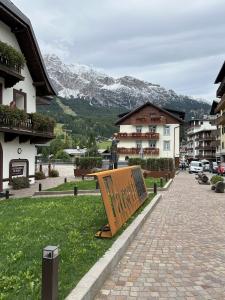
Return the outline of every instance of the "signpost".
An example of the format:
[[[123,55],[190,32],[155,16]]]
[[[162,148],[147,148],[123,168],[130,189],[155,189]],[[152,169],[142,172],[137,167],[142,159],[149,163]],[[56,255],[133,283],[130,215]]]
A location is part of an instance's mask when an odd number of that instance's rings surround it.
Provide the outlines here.
[[[98,237],[111,238],[121,227],[133,214],[143,203],[147,199],[148,195],[143,176],[141,170],[139,166],[133,166],[124,168],[105,171],[97,173],[91,174],[97,177],[108,220],[108,224],[102,227],[100,231],[95,234]]]

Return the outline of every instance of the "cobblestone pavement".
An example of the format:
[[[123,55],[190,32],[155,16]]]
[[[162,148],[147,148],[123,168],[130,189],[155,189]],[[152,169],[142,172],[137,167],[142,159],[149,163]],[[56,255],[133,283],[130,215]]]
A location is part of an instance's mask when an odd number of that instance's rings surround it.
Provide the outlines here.
[[[175,179],[169,191],[163,193],[163,198],[156,207],[131,244],[117,267],[105,282],[96,299],[122,300],[127,299],[161,299],[185,299],[189,300],[196,299],[212,299],[225,300],[225,194],[218,194],[210,190],[210,186],[200,185],[195,181],[195,176],[182,172]]]

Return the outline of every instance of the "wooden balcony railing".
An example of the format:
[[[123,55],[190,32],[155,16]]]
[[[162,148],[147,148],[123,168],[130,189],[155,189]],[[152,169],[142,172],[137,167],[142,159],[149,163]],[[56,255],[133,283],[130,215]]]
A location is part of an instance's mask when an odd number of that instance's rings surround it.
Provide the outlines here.
[[[9,88],[13,86],[20,81],[23,81],[24,79],[24,78],[21,74],[21,67],[18,65],[11,65],[8,60],[7,60],[3,57],[0,54],[0,77],[3,77],[5,80],[5,88]]]
[[[50,139],[54,137],[54,127],[55,123],[53,119],[37,114],[26,114],[24,111],[20,118],[18,115],[19,109],[11,108],[0,104],[0,132],[4,132],[14,137],[22,135],[31,136],[37,136],[45,138],[45,137]]]
[[[149,125],[166,124],[167,122],[166,118],[163,116],[157,116],[153,117],[140,117],[133,120],[133,123],[136,125],[144,125],[142,124]]]
[[[155,140],[159,140],[159,133],[150,132],[146,133],[136,133],[138,132],[132,133],[124,133],[120,132],[122,133],[115,134],[115,137],[119,139],[140,139]]]
[[[140,148],[126,148],[120,147],[122,148],[117,148],[118,152],[118,154],[140,154],[141,150]],[[159,155],[159,148],[143,148],[143,154],[154,155]]]
[[[222,114],[222,115],[218,117],[215,121],[215,125],[224,125],[225,123],[225,113]]]

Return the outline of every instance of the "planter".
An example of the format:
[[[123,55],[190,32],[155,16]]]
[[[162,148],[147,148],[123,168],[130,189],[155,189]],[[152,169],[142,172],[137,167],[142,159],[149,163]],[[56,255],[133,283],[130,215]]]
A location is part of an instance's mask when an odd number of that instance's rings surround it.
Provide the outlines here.
[[[74,176],[76,177],[80,177],[88,175],[86,174],[90,174],[96,171],[92,170],[93,169],[74,169]]]
[[[157,178],[164,177],[168,176],[168,178],[173,178],[175,175],[175,170],[173,171],[166,170],[162,171],[153,171],[143,170],[143,174],[146,179],[146,177],[150,177]]]

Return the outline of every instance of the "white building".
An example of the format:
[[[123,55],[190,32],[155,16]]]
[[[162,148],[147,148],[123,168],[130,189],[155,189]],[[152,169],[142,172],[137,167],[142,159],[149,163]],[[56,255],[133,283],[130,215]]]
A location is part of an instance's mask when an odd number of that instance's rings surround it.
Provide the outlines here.
[[[194,119],[190,121],[189,120],[189,125],[187,131],[187,155],[188,159],[200,159],[215,160],[216,156],[216,140],[217,128],[214,124],[214,119],[216,119],[212,116],[208,116],[203,119]]]
[[[35,144],[46,143],[54,137],[53,130],[53,124],[49,118],[41,117],[36,114],[31,114],[36,112],[36,105],[46,103],[50,100],[44,97],[49,96],[54,96],[56,93],[48,77],[41,55],[30,21],[22,13],[11,1],[5,0],[0,0],[0,104],[0,191],[4,188],[8,188],[13,176],[25,176],[30,178],[31,182],[34,181],[35,167],[35,159],[36,151]],[[24,66],[18,58],[24,57],[25,61]],[[3,49],[11,49],[6,51]]]
[[[179,163],[180,133],[180,124],[184,121],[176,114],[180,112],[173,113],[148,102],[123,116],[115,123],[120,127],[119,132],[115,137],[119,140],[118,147],[119,160],[123,160],[134,157],[141,157],[148,158],[152,157],[157,158],[175,158],[176,164]]]

